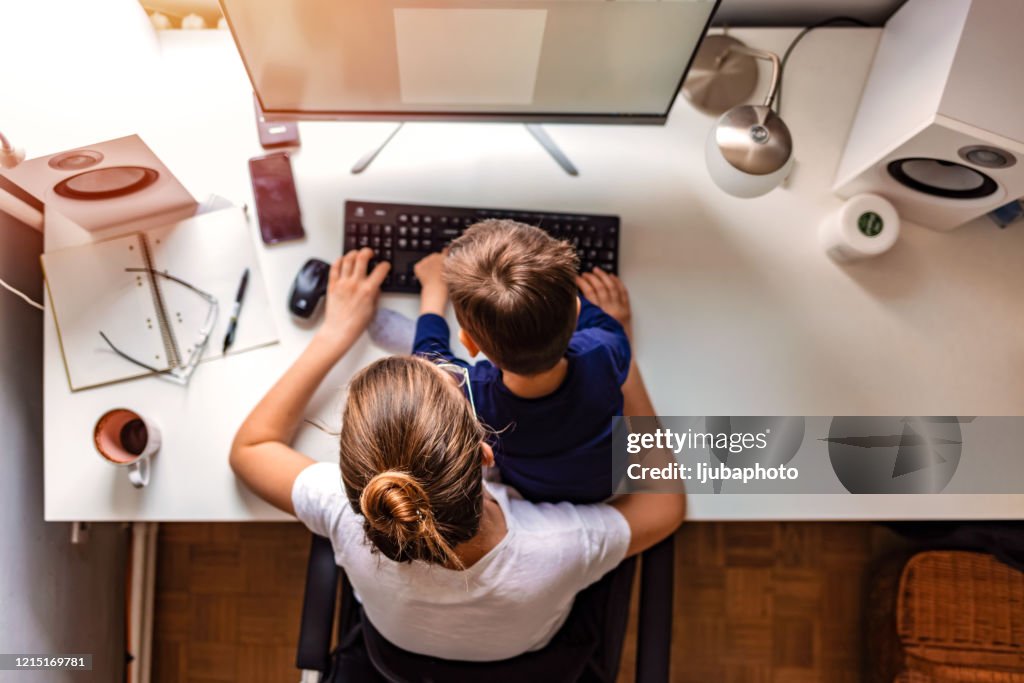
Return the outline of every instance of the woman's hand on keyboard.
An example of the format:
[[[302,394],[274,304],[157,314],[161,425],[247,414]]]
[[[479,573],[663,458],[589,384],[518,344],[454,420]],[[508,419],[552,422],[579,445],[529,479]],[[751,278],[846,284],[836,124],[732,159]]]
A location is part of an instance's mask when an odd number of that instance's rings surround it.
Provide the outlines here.
[[[335,261],[331,268],[326,296],[326,309],[324,321],[317,335],[335,344],[343,354],[367,328],[375,313],[381,285],[390,268],[387,262],[378,263],[372,271],[368,272],[368,265],[373,256],[372,249],[365,248],[358,251],[351,251]]]

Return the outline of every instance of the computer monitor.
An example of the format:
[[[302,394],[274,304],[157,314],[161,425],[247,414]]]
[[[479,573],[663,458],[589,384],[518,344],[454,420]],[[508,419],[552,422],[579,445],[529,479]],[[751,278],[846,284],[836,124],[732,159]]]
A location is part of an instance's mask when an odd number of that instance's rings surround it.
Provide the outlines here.
[[[259,101],[268,118],[424,120],[486,120],[519,122],[664,123],[719,0],[221,0],[221,5]]]

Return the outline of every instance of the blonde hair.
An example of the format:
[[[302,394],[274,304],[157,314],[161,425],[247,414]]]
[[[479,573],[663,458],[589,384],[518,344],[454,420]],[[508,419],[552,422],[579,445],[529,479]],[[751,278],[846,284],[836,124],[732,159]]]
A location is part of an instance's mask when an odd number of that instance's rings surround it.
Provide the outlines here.
[[[418,560],[451,568],[462,568],[453,548],[477,535],[483,510],[482,443],[486,434],[459,388],[441,370],[425,359],[414,357],[389,357],[371,364],[352,378],[340,436],[340,457],[343,482],[352,507],[364,517],[364,531],[375,549],[398,563]]]

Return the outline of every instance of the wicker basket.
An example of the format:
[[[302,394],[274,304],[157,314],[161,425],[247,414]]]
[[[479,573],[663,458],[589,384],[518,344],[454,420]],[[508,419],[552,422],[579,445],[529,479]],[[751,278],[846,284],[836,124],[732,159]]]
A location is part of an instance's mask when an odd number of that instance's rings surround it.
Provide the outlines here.
[[[869,638],[873,645],[869,654],[873,668],[871,680],[904,683],[1024,683],[1024,575],[986,554],[955,551],[930,551],[916,554],[903,566],[896,582],[892,573],[882,572],[872,589],[872,604],[869,608]]]

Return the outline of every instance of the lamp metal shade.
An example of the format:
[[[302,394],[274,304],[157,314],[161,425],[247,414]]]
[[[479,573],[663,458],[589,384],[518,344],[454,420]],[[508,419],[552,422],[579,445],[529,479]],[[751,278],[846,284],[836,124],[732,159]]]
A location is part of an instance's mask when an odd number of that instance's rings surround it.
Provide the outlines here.
[[[726,112],[716,123],[708,135],[706,146],[706,160],[710,175],[716,184],[727,193],[744,198],[760,196],[777,187],[788,175],[793,165],[792,140],[789,130],[781,118],[768,107],[760,105],[743,105]]]
[[[749,55],[730,51],[733,47],[746,47],[741,41],[726,35],[708,35],[703,40],[685,80],[682,91],[687,100],[698,110],[709,115],[718,116],[732,108],[747,101],[752,95],[758,83],[758,72],[756,60]]]

